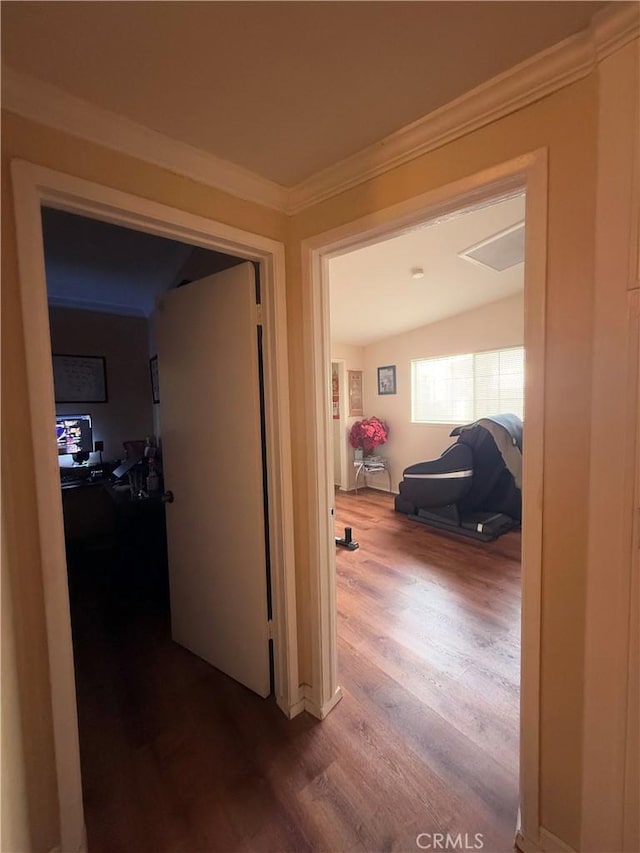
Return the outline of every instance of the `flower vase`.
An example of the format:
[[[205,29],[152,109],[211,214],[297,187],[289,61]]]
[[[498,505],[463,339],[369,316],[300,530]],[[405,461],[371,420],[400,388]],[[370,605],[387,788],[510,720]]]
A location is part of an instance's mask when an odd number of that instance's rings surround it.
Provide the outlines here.
[[[363,460],[364,453],[362,448],[358,448],[354,449],[354,461],[357,462],[362,462]]]

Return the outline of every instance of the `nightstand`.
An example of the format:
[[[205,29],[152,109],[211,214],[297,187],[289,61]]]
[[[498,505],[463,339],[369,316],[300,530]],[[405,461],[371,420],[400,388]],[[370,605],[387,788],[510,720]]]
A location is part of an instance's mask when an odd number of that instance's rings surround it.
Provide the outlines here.
[[[387,474],[389,485],[389,492],[392,492],[392,484],[390,468],[388,459],[382,457],[376,456],[374,457],[366,457],[361,460],[354,461],[355,475],[355,492],[357,496],[359,478],[362,474],[363,480],[363,485],[367,486],[367,474],[378,474],[383,472]]]

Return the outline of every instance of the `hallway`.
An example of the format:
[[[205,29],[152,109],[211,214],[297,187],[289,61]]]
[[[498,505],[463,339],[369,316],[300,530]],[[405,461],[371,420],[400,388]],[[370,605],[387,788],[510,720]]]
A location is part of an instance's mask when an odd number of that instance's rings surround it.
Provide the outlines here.
[[[345,697],[322,724],[305,713],[288,722],[271,699],[262,700],[172,642],[159,602],[141,595],[134,602],[104,596],[113,568],[109,552],[92,554],[89,563],[75,565],[73,592],[74,631],[86,821],[90,853],[208,853],[212,851],[415,851],[418,833],[468,833],[470,844],[482,832],[485,852],[504,853],[512,848],[517,802],[517,707],[519,587],[519,536],[513,533],[488,546],[456,541],[411,524],[390,510],[390,496],[367,489],[358,495],[337,495],[338,517],[353,524],[361,549],[338,554],[340,678]]]

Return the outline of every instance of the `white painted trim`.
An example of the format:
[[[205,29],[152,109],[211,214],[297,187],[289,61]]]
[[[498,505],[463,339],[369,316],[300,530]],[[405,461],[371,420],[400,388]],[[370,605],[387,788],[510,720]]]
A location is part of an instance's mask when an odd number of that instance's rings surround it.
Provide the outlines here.
[[[574,849],[543,827],[540,827],[540,843],[535,843],[529,838],[523,835],[520,831],[516,834],[515,843],[516,848],[524,853],[577,853]]]
[[[640,35],[640,8],[637,2],[610,3],[594,16],[590,29],[596,56],[596,61],[599,62],[622,48]]]
[[[522,834],[521,830],[517,830],[514,842],[514,847],[522,853],[540,853],[541,849],[538,845],[532,842]]]
[[[634,505],[632,539],[629,629],[629,641],[625,754],[625,771],[623,805],[623,838],[622,849],[625,853],[640,850],[640,817],[638,806],[640,783],[640,758],[638,744],[640,736],[640,442],[636,442]],[[630,337],[631,341],[630,352],[634,354],[636,381],[636,425],[640,424],[640,290],[635,288],[629,291]],[[640,143],[637,150],[640,156]]]
[[[640,100],[640,43],[623,45],[598,65],[598,170],[596,191],[594,303],[589,510],[585,622],[584,719],[583,728],[581,851],[595,853],[604,850],[624,851],[625,783],[628,713],[634,525],[636,509],[634,500],[638,426],[639,321],[635,293],[635,245],[637,221]],[[609,465],[607,442],[616,434],[617,465]]]
[[[191,178],[203,184],[290,214],[295,214],[518,110],[590,74],[603,58],[638,35],[638,7],[631,3],[613,3],[595,15],[590,27],[539,53],[366,148],[288,189],[243,168],[75,97],[51,85],[8,68],[2,68],[2,107],[27,118]]]
[[[527,168],[525,217],[527,225],[525,240],[525,308],[524,339],[528,387],[525,391],[525,448],[523,457],[522,594],[520,717],[520,802],[522,826],[531,837],[536,838],[540,821],[539,805],[540,791],[539,773],[540,753],[540,705],[541,633],[544,460],[544,379],[546,371],[546,313],[548,170],[547,149],[532,158]]]
[[[317,704],[316,693],[308,685],[304,685],[304,710],[316,718],[323,721],[343,697],[342,690],[338,687],[330,698],[322,704]]]
[[[295,704],[290,707],[287,716],[291,719],[297,716],[301,713],[306,710],[304,698],[298,700]],[[302,692],[301,690],[298,692]]]
[[[541,849],[547,853],[576,853],[576,850],[542,826],[540,829],[540,839]]]
[[[413,226],[486,204],[526,190],[525,338],[528,378],[525,401],[527,416],[527,441],[524,460],[521,732],[520,739],[521,771],[520,789],[522,825],[530,837],[537,838],[539,825],[539,734],[542,538],[543,447],[546,296],[547,150],[539,150],[303,241],[302,246],[303,297],[306,382],[310,435],[307,463],[309,474],[309,543],[308,560],[311,592],[312,682],[314,687],[311,699],[317,708],[327,707],[337,690],[337,619],[335,595],[335,549],[332,517],[333,491],[329,470],[330,356],[328,293],[328,259],[392,236]]]
[[[309,558],[311,658],[311,689],[307,686],[305,695],[310,707],[319,712],[339,691],[337,680],[337,609],[335,569],[334,496],[332,469],[330,426],[331,356],[329,337],[329,287],[318,287],[318,281],[328,281],[328,261],[317,252],[311,255],[303,242],[302,252],[303,313],[305,384],[306,396],[304,409],[312,415],[310,425],[312,440],[307,443],[308,499],[308,552]]]
[[[2,66],[2,107],[26,118],[190,178],[200,183],[280,211],[285,209],[287,202],[287,189],[233,163],[160,133],[111,111],[106,110],[72,95],[48,83]]]
[[[39,536],[43,576],[62,850],[82,850],[84,832],[75,689],[63,525],[57,454],[49,436],[55,413],[41,216],[42,204],[240,256],[260,262],[264,297],[265,362],[268,486],[273,576],[275,679],[277,703],[289,717],[300,701],[298,670],[293,535],[290,520],[293,516],[284,264],[284,246],[276,241],[119,191],[21,161],[11,164],[16,220],[17,243],[33,447],[39,464],[35,465]]]

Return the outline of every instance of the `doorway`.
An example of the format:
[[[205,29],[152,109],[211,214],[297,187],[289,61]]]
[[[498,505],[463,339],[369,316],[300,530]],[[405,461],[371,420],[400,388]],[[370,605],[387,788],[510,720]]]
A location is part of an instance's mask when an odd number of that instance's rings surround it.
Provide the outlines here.
[[[542,492],[543,394],[545,352],[546,158],[543,151],[534,153],[438,189],[342,227],[310,239],[303,244],[303,273],[305,280],[306,312],[311,331],[310,357],[316,369],[314,394],[318,416],[314,446],[318,451],[308,459],[318,478],[311,477],[310,502],[318,552],[311,555],[312,580],[320,591],[318,604],[312,611],[314,637],[320,638],[312,653],[313,683],[318,686],[315,700],[320,717],[330,711],[341,698],[337,653],[337,631],[333,488],[330,479],[329,407],[326,391],[330,386],[328,371],[330,365],[328,267],[330,259],[423,224],[521,193],[526,193],[526,211],[525,342],[528,374],[524,400],[527,414],[527,449],[524,475],[523,544],[523,597],[521,643],[520,824],[525,835],[527,825],[538,830],[538,756],[540,609],[542,517],[539,496]]]
[[[413,754],[422,775],[434,770],[451,790],[453,828],[482,832],[485,848],[506,849],[513,841],[518,811],[521,493],[485,426],[489,424],[518,436],[517,475],[520,471],[524,373],[523,364],[524,196],[515,196],[340,256],[329,261],[332,373],[336,354],[349,357],[349,368],[362,368],[363,415],[354,421],[351,438],[364,454],[363,467],[357,465],[352,445],[348,451],[358,475],[354,490],[335,493],[338,667],[341,689],[366,717],[379,719]],[[472,448],[473,477],[461,477],[453,465],[448,480],[446,459]],[[493,418],[458,437],[455,431],[483,418]],[[486,826],[473,816],[473,802],[487,813]],[[414,465],[424,479],[405,479],[402,472]],[[486,263],[467,260],[476,245]],[[345,529],[352,530],[352,543],[342,539]],[[441,479],[424,477],[428,468]]]
[[[255,324],[260,290],[254,267],[240,259],[65,212],[44,208],[43,221],[65,535],[87,824],[90,839],[109,799],[104,758],[110,751],[125,758],[130,717],[149,731],[155,727],[145,697],[161,692],[145,661],[167,661],[167,677],[175,670],[181,685],[196,665],[188,655],[171,653],[173,641],[265,698],[274,689],[268,633],[270,583],[265,519],[264,420],[260,391],[260,327]],[[237,520],[250,518],[253,525],[232,533]],[[150,365],[159,369],[152,387]],[[155,695],[154,708],[162,708],[161,695]],[[86,725],[99,718],[101,726]]]
[[[41,554],[43,572],[60,812],[62,847],[79,850],[83,842],[83,817],[77,723],[60,485],[57,454],[50,437],[55,414],[41,217],[41,207],[55,208],[237,256],[259,263],[263,293],[266,457],[270,527],[270,558],[274,567],[273,590],[274,677],[277,704],[288,717],[301,710],[298,693],[295,598],[292,533],[285,521],[292,516],[292,497],[288,407],[286,324],[284,310],[284,248],[276,241],[83,180],[22,162],[12,163],[21,286],[34,452],[37,459],[36,483]]]

